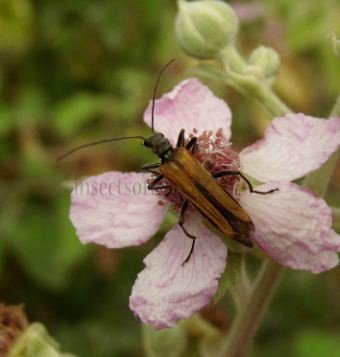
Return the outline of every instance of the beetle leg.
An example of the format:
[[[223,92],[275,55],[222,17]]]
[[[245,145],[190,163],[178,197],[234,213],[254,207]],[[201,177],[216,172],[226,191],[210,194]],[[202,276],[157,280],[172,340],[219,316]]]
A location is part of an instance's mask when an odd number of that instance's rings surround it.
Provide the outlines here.
[[[159,168],[159,166],[162,164],[158,163],[153,163],[149,164],[146,164],[141,167],[143,171],[144,170],[148,171],[152,173],[159,173],[155,171],[150,171],[150,170],[154,169]]]
[[[181,130],[178,137],[176,146],[177,148],[183,146],[184,146],[184,135],[185,131],[186,130],[182,129]]]
[[[182,266],[187,263],[190,259],[191,255],[193,254],[196,238],[196,236],[191,235],[186,229],[184,226],[184,216],[189,204],[189,201],[187,200],[186,199],[183,203],[180,211],[179,224],[183,231],[185,235],[191,239],[192,239],[192,245],[189,253],[185,260],[183,261]]]
[[[155,190],[162,189],[171,188],[171,185],[164,185],[156,186],[158,182],[160,182],[164,177],[163,175],[159,175],[149,184],[148,184],[147,188],[150,190]]]
[[[196,152],[198,148],[197,139],[197,137],[192,137],[186,145],[186,149],[191,150],[192,153]]]
[[[240,176],[246,183],[247,184],[250,191],[252,193],[262,194],[263,195],[272,193],[279,190],[278,188],[272,189],[268,191],[263,192],[259,191],[253,189],[253,187],[251,183],[240,171],[234,170],[229,170],[225,171],[221,171],[211,175],[215,178],[226,176],[232,176],[232,175],[236,176]]]
[[[159,175],[159,172],[152,169],[155,168],[157,168],[161,165],[158,163],[154,163],[152,164],[147,164],[142,166],[142,170],[143,169],[151,173],[158,175],[148,186],[147,188],[150,190],[164,189],[169,188],[169,190],[166,194],[165,196],[169,196],[171,194],[172,190],[172,186],[170,185],[163,185],[157,186],[155,185],[165,177],[163,175]]]
[[[196,142],[192,149],[192,153],[196,153],[198,150],[199,146]]]

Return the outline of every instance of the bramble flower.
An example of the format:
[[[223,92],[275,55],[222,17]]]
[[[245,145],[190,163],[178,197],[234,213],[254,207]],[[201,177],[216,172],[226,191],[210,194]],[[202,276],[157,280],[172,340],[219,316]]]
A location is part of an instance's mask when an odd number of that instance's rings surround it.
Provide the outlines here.
[[[334,268],[339,262],[337,254],[340,249],[340,238],[331,227],[332,213],[324,200],[305,188],[291,182],[317,169],[338,149],[340,141],[340,118],[325,120],[299,114],[289,114],[284,117],[274,119],[266,131],[263,139],[244,149],[238,155],[231,147],[231,113],[224,101],[215,97],[210,90],[196,79],[187,79],[155,103],[155,130],[162,133],[175,145],[179,131],[184,127],[187,138],[193,134],[198,137],[199,150],[195,157],[212,172],[229,169],[239,169],[250,178],[262,183],[255,187],[259,192],[276,188],[280,189],[272,194],[260,195],[243,189],[242,180],[232,177],[218,179],[222,186],[236,197],[242,206],[250,214],[256,230],[250,239],[268,255],[281,264],[294,269],[302,269],[317,273]],[[185,226],[188,232],[197,237],[195,249],[189,261],[182,265],[190,250],[191,241],[177,224],[168,232],[160,243],[144,260],[145,268],[138,276],[130,297],[130,307],[141,320],[157,329],[174,326],[180,319],[187,318],[207,304],[216,292],[219,278],[225,269],[227,254],[226,244],[203,224],[201,216],[192,208],[185,216]],[[179,192],[174,192],[167,196],[163,190],[156,192],[136,190],[135,182],[147,183],[151,174],[108,172],[101,175],[86,179],[83,183],[89,187],[95,183],[105,183],[106,191],[99,194],[80,195],[73,191],[70,217],[83,244],[91,242],[115,248],[142,244],[157,232],[169,207],[178,208],[182,199]],[[150,126],[151,114],[150,107],[145,112],[144,120]]]

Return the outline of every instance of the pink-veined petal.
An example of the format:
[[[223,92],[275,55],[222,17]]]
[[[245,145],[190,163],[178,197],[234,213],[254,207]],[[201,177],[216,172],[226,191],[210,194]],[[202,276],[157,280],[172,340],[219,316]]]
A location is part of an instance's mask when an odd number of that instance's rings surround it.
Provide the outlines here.
[[[241,194],[240,203],[251,216],[255,226],[255,233],[253,238],[260,248],[280,264],[296,269],[302,269],[317,273],[334,268],[338,263],[337,251],[340,251],[340,237],[331,229],[332,219],[332,214],[330,209],[322,198],[316,196],[308,190],[292,183],[273,182],[255,188],[264,192],[274,188],[279,188],[279,191],[265,195],[245,192]]]
[[[266,131],[263,139],[244,149],[240,154],[240,158],[243,168],[243,172],[262,182],[275,181],[291,181],[303,176],[314,170],[318,169],[340,145],[340,118],[323,119],[315,118],[301,114],[289,114],[284,117],[274,119]]]
[[[230,127],[231,125],[231,113],[229,108],[225,102],[215,96],[208,87],[204,85],[196,78],[192,78],[181,82],[170,92],[164,95],[155,102],[155,112],[154,121],[155,131],[163,133],[171,142],[172,144],[176,143],[180,130],[184,128],[187,136],[192,132],[195,127],[200,135],[201,132],[209,130],[216,132],[221,128],[226,139],[229,140],[231,135]],[[144,114],[144,121],[151,127],[151,101],[148,107]]]
[[[71,195],[71,203],[70,218],[77,231],[78,236],[83,243],[95,243],[104,245],[110,248],[116,248],[142,244],[155,234],[162,222],[168,206],[159,204],[159,197],[154,192],[147,189],[147,180],[150,176],[149,174],[135,173],[108,172],[100,175],[91,177],[79,183],[77,183]]]
[[[166,235],[162,242],[144,259],[145,269],[140,272],[134,285],[130,299],[130,308],[144,323],[151,324],[155,329],[159,329],[173,326],[181,319],[187,318],[207,304],[216,292],[218,285],[218,280],[225,268],[227,252],[226,247],[221,240],[209,231],[202,223],[200,218],[197,214],[191,213],[186,220],[185,226],[188,231],[197,237],[195,248],[190,260],[183,267],[182,264],[190,252],[192,241],[183,232],[179,225],[175,225]]]

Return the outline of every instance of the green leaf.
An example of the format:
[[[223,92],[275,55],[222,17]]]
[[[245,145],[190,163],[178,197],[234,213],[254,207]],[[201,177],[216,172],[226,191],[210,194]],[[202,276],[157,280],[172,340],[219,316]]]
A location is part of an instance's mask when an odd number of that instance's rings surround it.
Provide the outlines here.
[[[0,277],[3,272],[4,260],[5,243],[4,240],[0,240]]]
[[[299,357],[321,357],[319,356],[335,357],[339,356],[340,346],[340,342],[339,335],[316,330],[317,331],[307,331],[300,334],[297,338],[294,344],[294,356]]]
[[[42,324],[38,323],[34,323],[30,325],[20,337],[10,351],[7,357],[77,357],[74,355],[60,352],[58,343],[50,336],[45,328]]]
[[[32,31],[33,7],[30,1],[26,0],[20,0],[12,1],[10,0],[0,1],[0,51],[9,54],[20,52],[26,49],[31,39]]]
[[[55,121],[57,130],[63,135],[70,135],[76,132],[79,128],[93,119],[97,115],[101,113],[110,106],[110,102],[108,98],[86,93],[78,93],[60,103],[55,109]]]
[[[214,297],[213,301],[215,304],[224,296],[228,289],[236,286],[239,281],[241,272],[242,256],[241,254],[229,252],[228,254],[227,263],[225,270],[222,275],[219,281],[219,286],[217,291]]]
[[[64,197],[60,197],[48,207],[44,210],[36,204],[29,205],[24,211],[20,221],[14,233],[8,243],[13,247],[19,261],[24,266],[31,276],[41,284],[53,289],[59,289],[64,287],[70,279],[70,271],[74,265],[87,251],[87,247],[83,246],[75,235],[74,230],[68,218],[69,202],[68,198]]]
[[[16,122],[13,113],[14,112],[12,108],[3,103],[0,103],[0,119],[1,117],[0,124],[0,136],[3,136],[9,133],[15,126]]]
[[[182,356],[187,344],[185,331],[179,323],[178,325],[173,328],[156,331],[147,325],[143,325],[143,338],[144,346],[147,357],[178,357]]]

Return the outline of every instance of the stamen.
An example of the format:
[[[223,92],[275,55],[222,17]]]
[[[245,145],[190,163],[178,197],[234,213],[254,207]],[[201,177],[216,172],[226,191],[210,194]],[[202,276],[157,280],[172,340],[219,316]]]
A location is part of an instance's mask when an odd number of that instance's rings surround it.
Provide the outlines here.
[[[189,139],[195,136],[197,137],[198,151],[194,155],[199,162],[210,172],[213,174],[221,171],[230,170],[240,170],[241,165],[238,153],[231,148],[231,144],[224,137],[222,128],[219,128],[215,134],[211,131],[205,131],[198,135],[197,129],[193,129],[192,133],[189,135]],[[173,208],[178,212],[183,203],[184,198],[175,186],[173,187],[169,195],[169,189],[163,189],[155,191],[162,197],[161,201],[171,202]],[[224,189],[238,199],[237,187],[239,182],[239,177],[235,176],[226,176],[217,179]],[[172,184],[165,178],[160,181],[159,185],[165,185]]]

